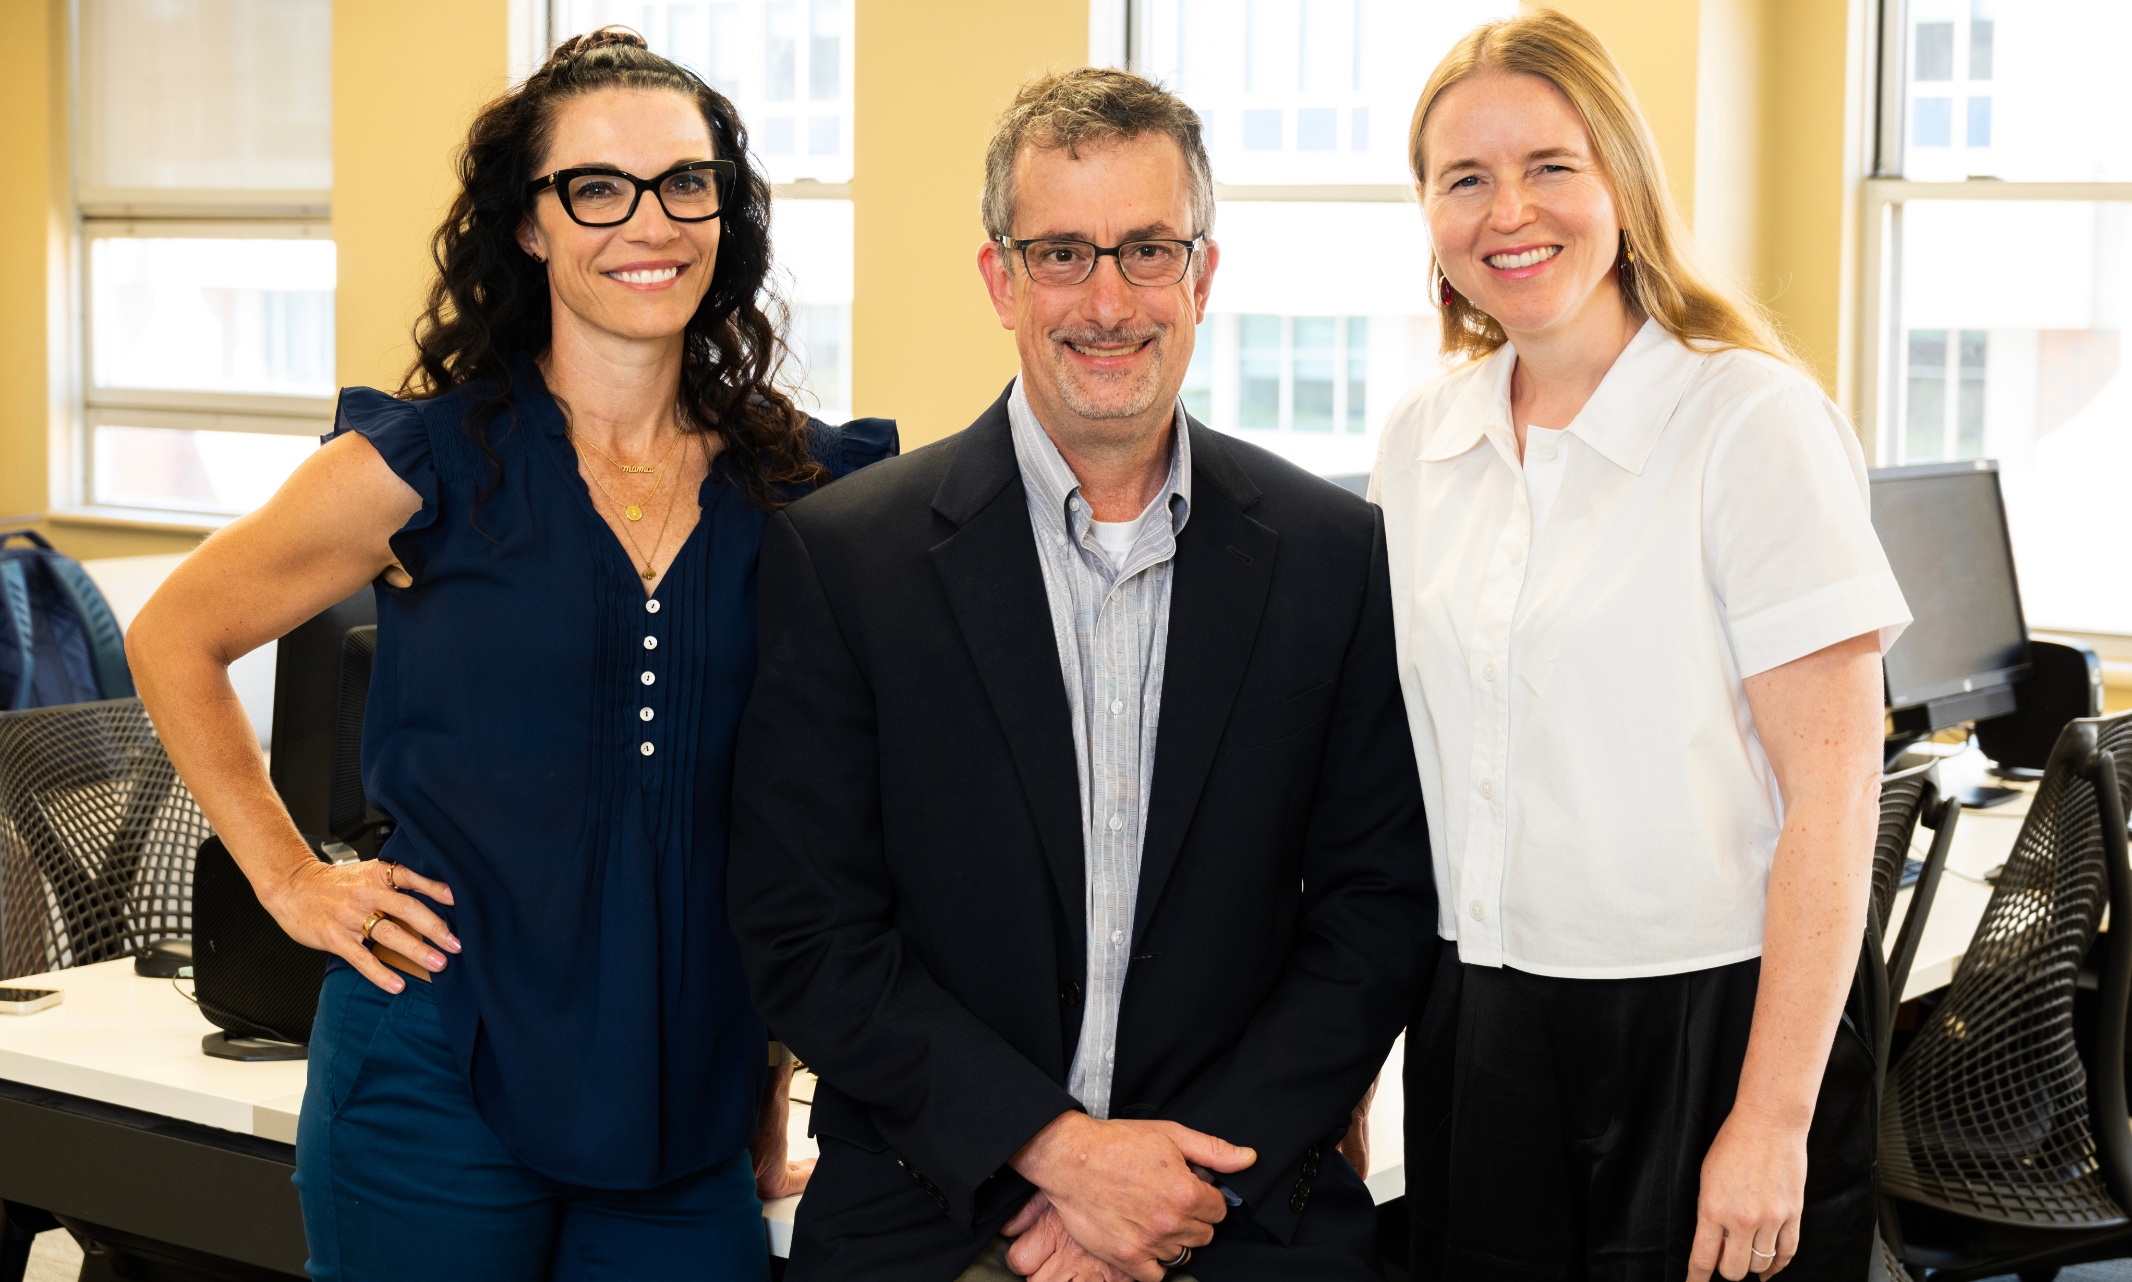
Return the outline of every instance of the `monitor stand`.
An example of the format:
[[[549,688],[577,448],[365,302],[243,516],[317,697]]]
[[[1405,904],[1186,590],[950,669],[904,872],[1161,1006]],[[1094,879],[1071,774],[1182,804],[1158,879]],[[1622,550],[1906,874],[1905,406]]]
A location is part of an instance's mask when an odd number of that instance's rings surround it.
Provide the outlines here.
[[[1979,786],[1963,790],[1959,795],[1962,807],[1970,809],[1987,809],[2008,803],[2023,795],[2021,790],[1988,786]]]
[[[271,1039],[243,1037],[217,1031],[202,1038],[202,1052],[207,1056],[243,1062],[298,1061],[307,1059],[308,1048],[304,1045]]]

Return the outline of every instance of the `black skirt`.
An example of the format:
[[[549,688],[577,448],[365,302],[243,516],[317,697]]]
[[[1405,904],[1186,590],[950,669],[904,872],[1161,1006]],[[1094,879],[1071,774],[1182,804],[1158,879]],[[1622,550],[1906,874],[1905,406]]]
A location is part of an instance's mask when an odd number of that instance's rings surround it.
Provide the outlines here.
[[[1408,1198],[1416,1280],[1551,1282],[1675,1282],[1684,1277],[1696,1226],[1701,1163],[1733,1103],[1751,1025],[1759,973],[1758,959],[1677,975],[1615,980],[1563,979],[1459,963],[1455,944],[1445,942],[1432,988],[1409,1033],[1405,1083]],[[1871,1053],[1848,1014],[1837,1032],[1809,1134],[1807,1180],[1798,1254],[1782,1276],[1788,1282],[1853,1282],[1867,1277],[1876,1227],[1873,1181],[1876,1095]]]

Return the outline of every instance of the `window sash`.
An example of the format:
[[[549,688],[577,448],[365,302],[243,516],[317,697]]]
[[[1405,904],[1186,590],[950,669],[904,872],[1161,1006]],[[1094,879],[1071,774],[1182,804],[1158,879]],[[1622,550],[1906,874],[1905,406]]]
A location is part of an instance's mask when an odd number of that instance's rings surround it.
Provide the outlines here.
[[[146,388],[98,387],[96,377],[94,292],[88,246],[98,239],[280,239],[331,240],[331,224],[322,221],[232,222],[84,219],[80,231],[81,288],[79,292],[80,396],[84,408],[168,409],[194,413],[260,416],[310,422],[331,417],[337,397]]]
[[[2004,182],[2000,181],[1928,182],[1896,178],[1871,178],[1864,181],[1856,359],[1852,412],[1866,457],[1877,467],[1897,458],[1896,442],[1906,421],[1907,345],[1900,295],[1903,206],[1911,201],[2058,202],[2132,202],[2132,182]]]

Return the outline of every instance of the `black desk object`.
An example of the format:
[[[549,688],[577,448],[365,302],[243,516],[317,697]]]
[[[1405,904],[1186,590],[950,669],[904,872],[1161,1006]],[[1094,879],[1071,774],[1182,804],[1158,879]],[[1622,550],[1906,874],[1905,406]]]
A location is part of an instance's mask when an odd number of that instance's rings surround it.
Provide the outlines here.
[[[0,1201],[7,1205],[7,1231],[0,1245],[0,1282],[19,1282],[28,1248],[25,1234],[59,1223],[98,1244],[84,1267],[83,1279],[128,1277],[161,1282],[276,1282],[302,1276],[307,1253],[294,1175],[294,1146],[0,1080]]]

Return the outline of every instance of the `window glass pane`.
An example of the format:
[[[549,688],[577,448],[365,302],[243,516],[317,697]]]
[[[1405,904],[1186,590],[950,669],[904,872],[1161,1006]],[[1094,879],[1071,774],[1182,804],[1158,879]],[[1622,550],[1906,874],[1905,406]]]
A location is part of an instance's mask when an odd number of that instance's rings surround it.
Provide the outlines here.
[[[640,31],[652,49],[689,67],[734,101],[771,181],[848,182],[852,173],[852,56],[853,12],[851,0],[555,0],[553,39],[560,40],[611,22]]]
[[[1883,461],[1911,463],[1974,457],[1998,459],[2027,613],[2032,628],[2132,633],[2132,579],[2098,571],[2100,550],[2118,542],[2124,477],[2132,474],[2132,377],[2128,377],[2123,327],[2132,299],[2132,203],[1913,201],[1902,206],[1901,328],[1906,331],[1907,395],[1900,432],[1884,434]]]
[[[1931,181],[1961,180],[1973,176],[2036,181],[2132,181],[2132,130],[2107,123],[2132,117],[2132,103],[2121,68],[2124,49],[2132,45],[2132,5],[2122,0],[2024,0],[2019,5],[1980,0],[1908,0],[1909,38],[1905,72],[1909,143],[1903,162],[1905,177]]]
[[[1516,13],[1515,0],[1255,0],[1140,0],[1148,47],[1139,60],[1142,70],[1171,87],[1201,112],[1216,179],[1230,183],[1407,183],[1405,123],[1434,64],[1458,37],[1482,21]]]
[[[1223,252],[1195,362],[1206,353],[1208,426],[1238,435],[1323,475],[1352,475],[1370,470],[1384,413],[1411,387],[1439,371],[1437,314],[1427,301],[1425,231],[1412,204],[1385,202],[1226,201],[1222,204],[1215,233]],[[1297,271],[1296,245],[1334,243],[1366,263],[1354,270]]]
[[[827,421],[842,422],[850,417],[851,388],[850,339],[853,268],[853,204],[842,200],[783,199],[774,202],[772,231],[777,269],[772,283],[785,299],[790,310],[789,348],[796,365],[785,370],[785,379],[800,384],[802,406]]]
[[[250,511],[266,501],[296,467],[319,446],[316,438],[262,433],[98,425],[92,435],[92,501],[101,504],[197,512],[234,514]]]
[[[327,239],[96,238],[90,240],[89,279],[91,321],[90,358],[95,387],[326,396],[334,394],[335,245]]]
[[[1282,320],[1279,316],[1248,315],[1238,318],[1238,349],[1239,411],[1236,426],[1247,428],[1279,429],[1281,408],[1280,381]]]
[[[1212,399],[1212,374],[1215,339],[1211,327],[1203,323],[1197,328],[1193,353],[1180,393],[1180,397],[1188,413],[1204,424],[1213,418]]]
[[[1345,425],[1347,431],[1357,433],[1365,431],[1367,426],[1368,350],[1368,318],[1356,316],[1346,319],[1345,347],[1347,385],[1345,391],[1346,408]]]
[[[1335,383],[1338,369],[1336,361],[1336,320],[1330,317],[1299,317],[1292,320],[1293,351],[1292,430],[1326,433],[1334,428]]]
[[[1946,355],[1947,333],[1942,330],[1911,330],[1908,341],[1908,375],[1904,456],[1907,462],[1940,461],[1946,459]]]
[[[163,191],[324,190],[332,186],[330,123],[330,0],[83,0],[81,7],[84,149],[82,183],[89,190]]]

